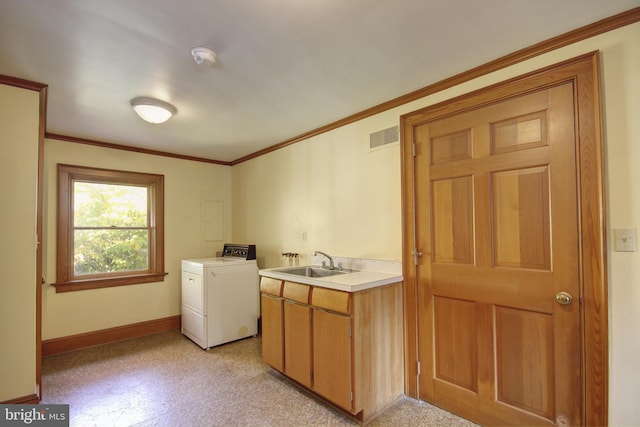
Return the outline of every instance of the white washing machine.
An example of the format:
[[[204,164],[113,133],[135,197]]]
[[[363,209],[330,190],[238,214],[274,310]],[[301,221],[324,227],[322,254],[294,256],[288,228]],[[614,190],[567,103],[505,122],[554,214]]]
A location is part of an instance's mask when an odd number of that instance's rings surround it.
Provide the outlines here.
[[[255,245],[224,244],[222,257],[182,260],[182,333],[204,349],[258,334],[259,303],[259,281]]]

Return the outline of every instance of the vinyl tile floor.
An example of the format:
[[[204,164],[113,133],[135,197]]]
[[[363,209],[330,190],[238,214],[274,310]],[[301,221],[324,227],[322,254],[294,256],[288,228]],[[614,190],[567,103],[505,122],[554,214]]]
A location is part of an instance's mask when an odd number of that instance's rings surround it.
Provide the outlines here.
[[[183,427],[228,426],[357,426],[357,423],[305,393],[277,374],[261,360],[259,337],[241,340],[204,351],[177,331],[163,333],[43,358],[42,368],[43,404],[70,404],[70,426],[160,426]],[[473,423],[424,402],[408,398],[404,398],[372,422],[368,426],[429,426],[474,427]]]

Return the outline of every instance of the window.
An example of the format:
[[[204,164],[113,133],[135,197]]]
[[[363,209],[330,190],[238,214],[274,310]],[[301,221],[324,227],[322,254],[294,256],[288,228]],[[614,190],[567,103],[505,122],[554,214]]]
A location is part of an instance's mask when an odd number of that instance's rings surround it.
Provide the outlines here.
[[[62,292],[160,281],[164,281],[164,175],[159,175],[92,168],[58,164],[57,275],[56,292]]]

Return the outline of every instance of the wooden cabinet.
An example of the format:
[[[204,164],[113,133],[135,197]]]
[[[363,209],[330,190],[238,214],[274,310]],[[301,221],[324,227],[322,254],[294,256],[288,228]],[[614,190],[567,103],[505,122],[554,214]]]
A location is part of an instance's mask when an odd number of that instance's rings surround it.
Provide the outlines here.
[[[311,387],[311,377],[312,373],[311,362],[311,308],[305,305],[285,300],[284,305],[284,373],[289,377],[307,387]]]
[[[282,371],[284,367],[283,344],[283,318],[282,314],[283,310],[283,302],[281,298],[266,294],[262,294],[261,299],[261,303],[262,311],[261,315],[262,323],[262,354],[264,361],[276,369]]]
[[[322,396],[339,406],[348,410],[352,410],[352,391],[353,385],[352,380],[351,321],[350,317],[329,312],[319,309],[313,309],[313,341],[314,379],[313,390]]]
[[[282,286],[282,282],[272,279],[266,278],[262,278],[260,283],[261,297],[262,352],[263,360],[275,369],[282,372],[284,368],[283,339],[283,299],[281,298]]]
[[[394,284],[352,293],[263,277],[261,281],[262,303],[262,332],[263,358],[265,362],[288,377],[365,423],[372,419],[404,393],[401,283]]]
[[[288,376],[306,387],[311,387],[312,366],[311,351],[311,309],[308,304],[311,287],[307,285],[290,282],[283,282],[283,294],[284,304],[283,308],[284,328],[284,373]]]

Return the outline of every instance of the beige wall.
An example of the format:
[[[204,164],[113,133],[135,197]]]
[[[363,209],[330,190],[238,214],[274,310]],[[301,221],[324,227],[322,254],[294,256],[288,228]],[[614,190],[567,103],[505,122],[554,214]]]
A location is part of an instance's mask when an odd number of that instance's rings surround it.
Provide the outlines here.
[[[401,251],[401,235],[400,160],[398,143],[375,150],[369,151],[369,133],[395,125],[397,117],[381,120],[377,117],[319,136],[233,167],[234,205],[234,239],[242,241],[256,242],[262,268],[285,265],[287,261],[279,255],[283,252],[299,252],[303,257],[302,262],[309,262],[310,253],[317,249],[334,255],[399,260]]]
[[[627,42],[611,44],[605,52],[603,73],[605,104],[607,218],[610,248],[608,255],[609,259],[610,359],[610,426],[640,426],[640,407],[638,403],[640,387],[640,334],[638,330],[640,326],[640,252],[614,252],[613,228],[638,228],[640,224],[640,125],[640,23],[628,30]]]
[[[224,208],[223,240],[231,238],[231,167],[156,156],[47,139],[45,143],[45,232],[46,239],[44,266],[47,283],[43,289],[43,340],[171,316],[180,315],[180,259],[214,256],[216,251],[222,250],[223,241],[204,242],[201,214],[203,201],[222,201]],[[55,282],[56,268],[56,163],[69,164],[161,174],[165,175],[165,271],[169,273],[163,282],[63,293],[57,293],[50,283]]]
[[[0,269],[1,273],[0,284],[0,402],[33,395],[36,384],[36,305],[36,187],[38,158],[39,92],[0,85],[0,182]]]
[[[640,177],[640,42],[640,24],[635,24],[555,51],[386,112],[238,165],[233,167],[233,234],[235,240],[256,242],[263,267],[273,267],[286,264],[280,252],[300,252],[303,256],[302,263],[308,262],[310,253],[317,249],[341,256],[399,259],[401,255],[400,153],[397,145],[373,152],[367,151],[369,133],[397,124],[400,115],[509,78],[595,50],[600,50],[602,55],[602,81],[605,109],[605,138],[607,210],[609,228],[640,226],[640,192],[637,187]],[[619,253],[609,250],[610,324],[610,426],[640,425],[640,407],[637,403],[637,392],[640,381],[640,335],[636,331],[640,323],[640,253]]]

